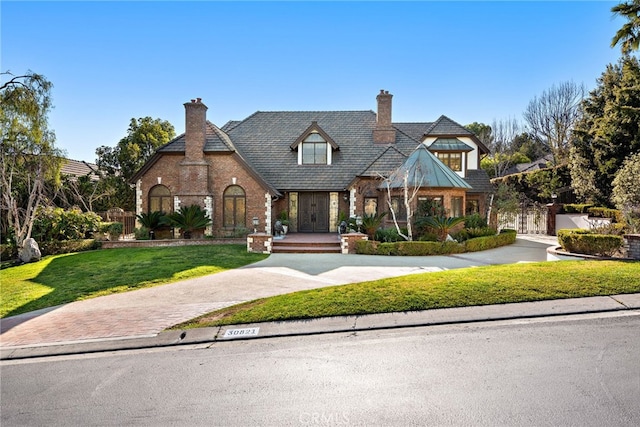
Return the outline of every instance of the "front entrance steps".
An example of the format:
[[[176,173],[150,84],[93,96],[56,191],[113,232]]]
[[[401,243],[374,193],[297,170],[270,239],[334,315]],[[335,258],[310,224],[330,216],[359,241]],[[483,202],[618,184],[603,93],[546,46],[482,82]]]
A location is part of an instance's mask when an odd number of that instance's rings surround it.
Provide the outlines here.
[[[272,253],[341,253],[341,241],[338,233],[289,233],[283,238],[278,238],[274,237],[272,243]]]

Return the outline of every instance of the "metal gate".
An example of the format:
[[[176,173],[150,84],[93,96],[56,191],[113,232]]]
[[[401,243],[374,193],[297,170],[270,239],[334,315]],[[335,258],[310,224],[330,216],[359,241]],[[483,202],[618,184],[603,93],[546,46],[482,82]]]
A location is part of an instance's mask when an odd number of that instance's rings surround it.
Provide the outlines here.
[[[522,234],[547,234],[547,219],[548,211],[547,207],[538,203],[533,203],[522,194],[520,198],[519,210],[514,212],[506,212],[498,213],[497,217],[499,230],[506,229],[513,229]]]

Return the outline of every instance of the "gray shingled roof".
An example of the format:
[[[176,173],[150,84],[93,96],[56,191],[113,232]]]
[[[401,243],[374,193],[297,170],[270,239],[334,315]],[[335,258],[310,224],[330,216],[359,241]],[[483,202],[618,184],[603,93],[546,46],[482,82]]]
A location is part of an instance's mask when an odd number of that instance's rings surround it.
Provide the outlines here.
[[[475,170],[469,169],[467,171],[465,181],[470,185],[472,189],[467,192],[471,194],[478,193],[493,193],[495,190],[493,186],[490,181],[488,174],[483,169],[479,169]]]
[[[444,135],[472,135],[472,133],[443,115],[435,123],[393,123],[396,131],[396,144],[375,144],[372,139],[376,121],[376,113],[372,111],[295,111],[262,112],[258,111],[241,121],[229,121],[221,129],[207,121],[205,152],[236,152],[269,186],[280,191],[344,191],[356,176],[376,176],[380,173],[387,174],[399,166],[418,147],[425,134],[429,131]],[[315,122],[340,148],[332,151],[332,165],[298,165],[298,151],[290,146]],[[159,153],[184,152],[185,142],[183,133],[157,151]],[[462,182],[462,187],[467,184],[458,177]]]
[[[431,136],[445,135],[452,136],[450,135],[463,136],[467,135],[470,136],[475,134],[461,125],[446,116],[442,115],[431,125],[425,134],[429,134]]]
[[[377,156],[365,170],[358,174],[358,176],[367,177],[373,177],[388,176],[406,160],[407,156],[393,145],[390,145]]]
[[[417,142],[421,142],[424,136],[428,130],[433,124],[432,122],[426,122],[424,123],[393,123],[393,126],[399,131],[405,134],[409,137],[417,141]]]
[[[89,176],[92,181],[96,181],[100,179],[97,173],[99,167],[95,164],[83,161],[79,161],[70,159],[63,159],[62,164],[61,170],[61,174],[76,177],[85,176]]]
[[[206,141],[204,149],[205,152],[231,152],[235,151],[233,145],[225,133],[212,123],[207,121],[206,132]],[[157,152],[163,153],[176,152],[185,152],[185,134],[183,133],[175,138],[171,141],[158,149]]]
[[[257,112],[229,130],[229,136],[239,151],[261,176],[281,191],[341,191],[347,188],[353,178],[363,171],[386,149],[388,145],[377,145],[373,143],[373,130],[375,126],[376,116],[373,111],[321,111],[319,112]],[[310,125],[314,120],[335,142],[341,149],[332,151],[332,165],[298,165],[298,153],[291,149],[291,145]],[[414,149],[417,142],[398,131],[395,145],[398,150],[406,152]]]

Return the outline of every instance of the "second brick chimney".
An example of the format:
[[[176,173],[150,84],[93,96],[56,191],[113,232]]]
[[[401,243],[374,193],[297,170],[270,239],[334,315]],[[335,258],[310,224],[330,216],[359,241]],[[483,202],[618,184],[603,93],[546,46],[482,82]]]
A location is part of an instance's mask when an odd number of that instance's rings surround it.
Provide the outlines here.
[[[391,144],[395,143],[396,136],[396,132],[392,125],[392,97],[394,96],[387,91],[381,90],[377,97],[377,108],[376,125],[373,134],[374,143],[385,144]]]
[[[206,116],[207,106],[201,102],[201,98],[196,98],[184,104],[186,120],[185,129],[185,160],[194,162],[203,161],[204,157],[203,151],[206,140]]]

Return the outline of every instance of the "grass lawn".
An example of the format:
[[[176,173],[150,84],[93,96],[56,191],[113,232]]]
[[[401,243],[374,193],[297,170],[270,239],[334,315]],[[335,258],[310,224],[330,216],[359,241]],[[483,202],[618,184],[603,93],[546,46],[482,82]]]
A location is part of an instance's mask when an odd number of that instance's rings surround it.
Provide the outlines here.
[[[215,273],[249,264],[264,259],[268,255],[248,253],[245,245],[205,245],[195,246],[148,248],[127,248],[91,251],[47,257],[36,263],[31,263],[0,270],[0,317],[5,317],[74,301],[168,283]]]
[[[298,292],[258,300],[219,310],[173,328],[188,328],[271,321],[302,319],[330,316],[412,311],[441,308],[519,302],[640,292],[640,263],[616,261],[562,261],[469,268],[435,273],[427,273]]]

